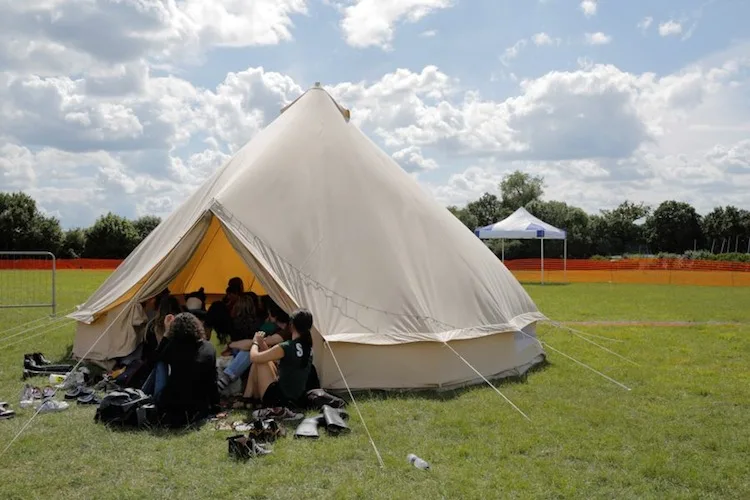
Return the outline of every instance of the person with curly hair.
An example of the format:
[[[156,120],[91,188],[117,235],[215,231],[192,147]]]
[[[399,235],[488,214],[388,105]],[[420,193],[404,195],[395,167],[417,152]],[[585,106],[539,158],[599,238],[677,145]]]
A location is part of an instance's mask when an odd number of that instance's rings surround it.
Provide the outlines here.
[[[219,410],[219,397],[216,376],[216,351],[213,345],[205,339],[202,323],[197,317],[189,313],[181,313],[176,315],[170,315],[165,319],[166,337],[169,341],[160,359],[168,368],[168,377],[162,390],[155,396],[155,404],[160,415],[161,424],[171,427],[182,427],[204,419]]]

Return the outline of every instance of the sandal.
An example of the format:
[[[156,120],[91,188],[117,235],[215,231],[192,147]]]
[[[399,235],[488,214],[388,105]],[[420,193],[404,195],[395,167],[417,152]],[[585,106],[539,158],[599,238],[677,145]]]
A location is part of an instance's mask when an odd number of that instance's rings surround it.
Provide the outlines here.
[[[248,438],[241,434],[226,438],[228,443],[228,452],[231,457],[240,460],[246,460],[254,455],[254,442],[251,442]]]
[[[0,420],[10,419],[15,417],[15,411],[9,409],[8,410],[6,406],[0,406]]]

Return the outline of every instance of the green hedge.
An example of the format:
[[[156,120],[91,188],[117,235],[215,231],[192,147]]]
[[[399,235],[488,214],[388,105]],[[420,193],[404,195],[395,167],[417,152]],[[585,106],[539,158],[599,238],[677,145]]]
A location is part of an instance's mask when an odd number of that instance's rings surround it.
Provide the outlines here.
[[[695,251],[690,250],[682,254],[660,253],[655,256],[651,255],[627,254],[622,256],[623,259],[646,259],[650,258],[667,259],[676,259],[697,260],[712,261],[735,262],[750,262],[750,254],[744,253],[729,253],[715,254],[705,250]],[[606,260],[611,260],[613,257],[598,255],[594,255],[590,259],[599,261]]]

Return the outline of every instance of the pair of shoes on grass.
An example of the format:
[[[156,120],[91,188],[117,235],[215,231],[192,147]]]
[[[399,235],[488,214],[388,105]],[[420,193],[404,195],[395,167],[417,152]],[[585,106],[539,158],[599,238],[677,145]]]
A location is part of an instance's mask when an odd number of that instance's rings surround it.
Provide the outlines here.
[[[272,453],[272,449],[267,445],[259,444],[256,440],[251,437],[240,434],[227,438],[228,446],[228,452],[230,456],[238,460],[247,460],[255,457],[267,455]]]
[[[55,396],[56,390],[50,386],[46,386],[42,389],[38,387],[25,384],[20,395],[20,408],[26,408],[34,405],[35,401],[51,398]]]
[[[319,438],[319,426],[324,426],[329,435],[337,436],[351,431],[346,422],[350,417],[345,410],[333,408],[327,405],[323,405],[321,414],[315,417],[305,419],[300,423],[295,432],[295,438],[306,438],[315,439]]]

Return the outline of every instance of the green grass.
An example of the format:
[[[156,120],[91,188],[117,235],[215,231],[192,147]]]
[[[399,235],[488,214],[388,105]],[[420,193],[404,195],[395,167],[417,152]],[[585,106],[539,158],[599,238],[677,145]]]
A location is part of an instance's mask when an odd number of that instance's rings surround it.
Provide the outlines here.
[[[359,404],[386,466],[380,470],[362,425],[350,405],[352,435],[309,442],[288,438],[276,444],[272,455],[243,465],[227,459],[225,433],[208,428],[185,434],[117,433],[93,422],[94,409],[74,407],[63,413],[39,415],[0,460],[0,498],[471,498],[750,498],[750,430],[746,424],[750,403],[749,326],[701,326],[674,328],[618,327],[580,327],[584,331],[623,339],[623,343],[600,342],[641,364],[634,367],[564,332],[545,325],[539,335],[552,346],[583,361],[633,388],[629,393],[551,351],[549,366],[530,375],[524,383],[504,383],[499,388],[533,420],[525,421],[489,387],[477,387],[440,398],[427,396],[362,396]],[[607,285],[528,286],[530,293],[547,315],[556,320],[613,320],[750,321],[750,289]],[[0,332],[0,400],[9,400],[20,413],[14,421],[0,421],[0,451],[14,437],[32,413],[17,408],[23,352],[41,350],[50,357],[61,357],[71,345],[72,327],[7,348]],[[98,272],[59,272],[61,310],[81,301],[106,276]],[[412,468],[404,459],[412,451],[433,464],[429,474]],[[20,319],[5,313],[7,321]]]

